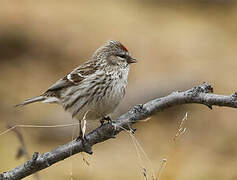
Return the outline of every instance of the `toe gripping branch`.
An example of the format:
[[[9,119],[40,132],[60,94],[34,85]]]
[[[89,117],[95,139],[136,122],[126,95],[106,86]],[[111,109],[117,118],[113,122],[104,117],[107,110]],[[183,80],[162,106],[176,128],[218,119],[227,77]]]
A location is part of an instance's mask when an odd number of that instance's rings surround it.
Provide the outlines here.
[[[95,130],[100,137],[101,135],[100,131],[107,131],[106,136],[105,136],[101,138],[107,138],[105,139],[112,138],[116,138],[117,130],[121,127],[117,126],[116,125],[116,121],[112,121],[112,119],[108,116],[109,117],[105,117],[100,121],[102,125],[93,131],[91,132],[95,132]],[[75,140],[82,143],[82,150],[87,153],[91,155],[92,153],[93,155],[92,147],[89,141],[89,136],[88,136],[90,133],[85,136],[84,137],[79,135],[79,137]],[[120,128],[123,129],[123,128],[129,131],[134,134],[136,130],[135,128],[132,128],[132,123],[130,122],[131,123],[126,123],[128,124],[124,126],[126,127]],[[139,111],[142,107],[142,105],[138,105],[133,111]],[[108,123],[104,123],[104,121],[108,121]],[[137,112],[132,112],[135,113]]]
[[[103,134],[102,136],[101,131],[106,132],[107,130],[106,136],[107,136],[106,139],[111,138],[116,138],[115,135],[116,134],[114,130],[115,130],[115,126],[114,126],[112,121],[110,117],[106,117],[102,119],[103,121],[106,120],[109,122],[104,124],[101,123],[101,126],[84,136],[84,137],[79,135],[76,140],[77,142],[81,142],[82,146],[82,151],[83,151],[91,155],[92,153],[93,155],[92,146],[90,143],[90,134],[94,132],[100,137],[97,138],[101,139],[105,138],[105,135],[103,138]]]
[[[87,136],[84,137],[80,136],[79,135],[76,139],[77,142],[81,142],[82,146],[82,150],[87,153],[91,155],[93,154],[92,147],[89,142],[89,140],[85,137]]]
[[[103,117],[100,121],[102,127],[103,126],[106,120],[108,123],[112,123],[112,119],[108,116],[105,116],[107,117]]]

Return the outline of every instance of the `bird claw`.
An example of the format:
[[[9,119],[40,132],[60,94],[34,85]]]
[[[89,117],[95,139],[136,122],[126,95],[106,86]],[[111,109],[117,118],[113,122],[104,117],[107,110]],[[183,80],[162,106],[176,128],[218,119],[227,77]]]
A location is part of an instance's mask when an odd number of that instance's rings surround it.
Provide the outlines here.
[[[79,140],[83,141],[84,138],[80,135],[76,138],[76,141],[81,141]]]
[[[92,153],[93,155],[92,146],[88,143],[88,139],[84,136],[84,137],[79,135],[76,139],[76,141],[81,141],[83,149],[83,151],[91,155]]]
[[[112,121],[112,119],[108,116],[106,117],[105,117],[102,119],[109,122],[107,123],[111,123]]]
[[[99,126],[103,126],[106,120],[108,123],[108,124],[113,122],[111,118],[108,116],[106,117],[102,117],[104,118],[100,120],[101,125]]]

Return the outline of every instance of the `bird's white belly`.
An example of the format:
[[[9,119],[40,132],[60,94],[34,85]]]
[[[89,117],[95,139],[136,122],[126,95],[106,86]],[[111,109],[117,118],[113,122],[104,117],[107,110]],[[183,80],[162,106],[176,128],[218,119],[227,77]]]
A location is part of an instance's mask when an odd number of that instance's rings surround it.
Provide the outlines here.
[[[92,102],[91,107],[89,107],[91,114],[87,114],[90,116],[87,116],[95,119],[102,118],[110,114],[114,111],[121,101],[123,99],[124,95],[125,87],[117,87],[117,85],[114,85],[108,93],[107,93],[98,101],[94,100],[96,101]]]
[[[112,113],[116,108],[120,102],[123,98],[124,97],[126,84],[122,86],[118,85],[121,83],[114,82],[111,86],[112,87],[109,87],[104,96],[99,96],[100,92],[93,98],[74,115],[74,117],[80,120],[81,119],[85,116],[86,120],[93,120],[100,119]],[[86,97],[77,102],[75,105],[68,109],[68,111],[72,113],[72,114],[78,110],[83,102],[87,101]]]

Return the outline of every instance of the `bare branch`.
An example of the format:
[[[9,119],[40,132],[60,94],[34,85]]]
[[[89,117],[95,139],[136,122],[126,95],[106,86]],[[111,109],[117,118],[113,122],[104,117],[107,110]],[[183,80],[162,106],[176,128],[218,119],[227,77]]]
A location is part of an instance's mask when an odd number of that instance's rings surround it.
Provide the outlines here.
[[[92,154],[91,147],[96,144],[107,140],[114,137],[125,128],[126,129],[130,129],[132,125],[137,122],[153,115],[153,114],[174,106],[183,104],[194,103],[206,105],[207,107],[212,108],[212,106],[224,106],[228,107],[237,108],[237,93],[228,96],[226,95],[221,95],[213,94],[213,88],[207,83],[205,83],[183,92],[174,92],[167,96],[160,98],[155,99],[148,102],[144,104],[137,105],[132,108],[126,113],[117,118],[113,123],[104,124],[103,126],[99,127],[86,135],[85,137],[87,140],[83,142],[80,140],[78,141],[74,140],[64,145],[60,146],[53,150],[39,155],[36,152],[33,156],[32,159],[17,167],[7,172],[0,174],[0,180],[9,180],[7,179],[14,180],[21,179],[34,173],[40,170],[47,168],[52,165],[71,156],[80,152],[86,152]]]

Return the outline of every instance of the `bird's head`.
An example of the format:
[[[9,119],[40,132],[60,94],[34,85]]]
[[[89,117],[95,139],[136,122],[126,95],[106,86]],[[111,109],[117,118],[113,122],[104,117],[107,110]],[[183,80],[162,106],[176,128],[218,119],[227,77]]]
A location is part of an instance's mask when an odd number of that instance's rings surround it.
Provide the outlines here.
[[[123,68],[124,67],[128,67],[129,64],[138,62],[132,57],[131,57],[126,47],[118,41],[113,40],[109,40],[111,41],[108,41],[102,46],[98,49],[96,51],[93,56],[93,59],[98,59],[101,63],[105,63],[112,66],[119,66]]]

